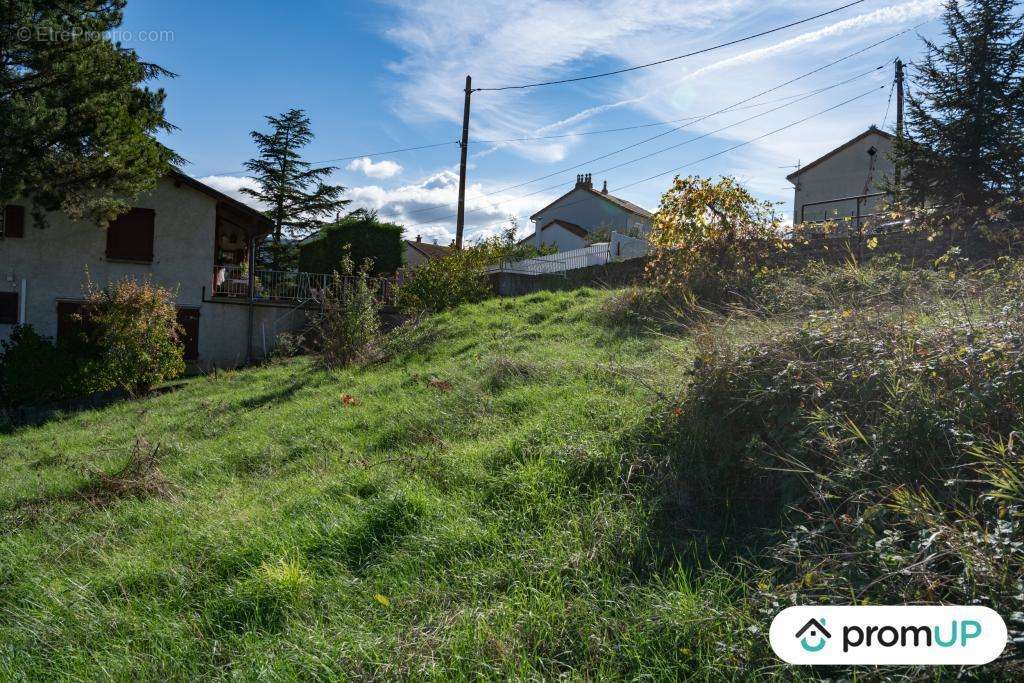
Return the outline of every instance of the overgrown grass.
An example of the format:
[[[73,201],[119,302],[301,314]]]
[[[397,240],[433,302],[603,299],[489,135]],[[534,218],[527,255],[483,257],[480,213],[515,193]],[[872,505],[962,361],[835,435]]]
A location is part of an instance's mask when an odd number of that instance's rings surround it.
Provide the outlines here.
[[[606,294],[586,290],[491,301],[439,315],[392,338],[386,360],[367,367],[325,372],[303,359],[195,380],[173,393],[65,417],[2,437],[0,509],[0,679],[263,678],[446,676],[659,675],[707,666],[715,645],[700,646],[672,625],[707,616],[705,602],[726,594],[693,586],[679,569],[657,574],[636,570],[651,564],[646,526],[652,505],[622,485],[631,464],[623,458],[660,398],[678,387],[693,348],[688,341],[610,331],[595,322]],[[99,472],[109,479],[141,478],[156,468],[164,487],[122,486],[123,496],[94,497]],[[147,469],[125,470],[141,438],[157,456]]]
[[[885,267],[789,274],[745,308],[669,310],[650,294],[582,290],[489,301],[456,309],[392,334],[373,365],[327,372],[303,359],[191,381],[179,391],[18,430],[0,442],[0,679],[437,678],[735,679],[1010,676],[1012,662],[962,672],[797,670],[780,664],[767,647],[767,625],[773,612],[793,600],[870,601],[980,600],[1009,617],[1018,610],[1021,525],[1020,410],[1019,278],[1012,269],[972,276],[894,272]],[[935,565],[919,564],[931,530],[943,555]],[[850,566],[838,561],[846,551],[864,559]]]

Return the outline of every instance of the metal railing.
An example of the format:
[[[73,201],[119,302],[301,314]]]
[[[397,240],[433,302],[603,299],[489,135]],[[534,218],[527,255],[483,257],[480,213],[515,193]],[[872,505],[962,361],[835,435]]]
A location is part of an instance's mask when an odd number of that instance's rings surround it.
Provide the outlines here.
[[[336,276],[328,274],[256,269],[254,273],[252,299],[257,302],[300,302],[321,303],[327,290],[337,285],[344,288],[355,286],[356,276]],[[244,266],[214,266],[212,294],[217,297],[234,298],[248,300],[250,295],[248,269]],[[370,289],[381,303],[389,305],[394,303],[397,279],[393,277],[369,278]]]

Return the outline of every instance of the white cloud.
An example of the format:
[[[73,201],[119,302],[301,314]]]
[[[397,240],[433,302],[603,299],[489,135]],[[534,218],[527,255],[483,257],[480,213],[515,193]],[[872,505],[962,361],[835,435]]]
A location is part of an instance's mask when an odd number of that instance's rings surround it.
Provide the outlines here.
[[[351,161],[346,167],[349,171],[361,173],[369,177],[381,179],[390,178],[398,174],[403,170],[401,165],[393,161],[387,160],[382,160],[378,162],[374,162],[368,157],[364,157]]]
[[[262,205],[250,196],[242,192],[242,188],[257,189],[259,184],[252,178],[226,175],[212,175],[199,178],[201,182],[233,198],[259,210],[264,210],[268,207]]]
[[[346,196],[353,200],[350,206],[376,209],[382,218],[394,221],[406,227],[406,237],[411,238],[417,235],[438,239],[440,243],[447,244],[455,235],[455,210],[458,194],[458,175],[450,170],[442,170],[417,182],[387,189],[378,185],[349,187]],[[498,191],[481,183],[470,183],[466,189],[466,239],[493,234],[509,224],[509,216],[518,218],[520,234],[525,235],[533,229],[525,217],[556,198],[556,194],[540,194],[530,197],[523,197],[511,193]]]
[[[479,0],[473,3],[438,3],[427,0],[392,0],[397,18],[386,33],[405,55],[394,65],[397,114],[410,123],[438,120],[461,123],[464,75],[473,74],[475,87],[498,86],[570,76],[661,59],[669,55],[725,41],[836,7],[832,0],[808,0],[798,3],[766,0],[606,0],[598,4],[581,0]],[[642,114],[642,123],[711,112],[941,13],[942,0],[894,0],[859,12],[860,6],[768,37],[623,76],[549,88],[475,93],[471,136],[478,139],[496,139],[588,130],[612,112]],[[745,169],[755,159],[772,159],[758,171],[751,168],[750,177],[764,188],[786,185],[780,166],[820,155],[883,117],[887,94],[885,90],[709,163],[687,169],[695,173],[730,172],[729,163]],[[892,71],[886,70],[731,130],[673,156],[676,166],[809,115],[890,80]],[[600,136],[501,144],[495,149],[473,148],[475,159],[507,151],[540,164],[574,161],[648,136],[638,133],[634,139]],[[919,52],[921,43],[912,32],[798,83],[772,97],[816,89],[863,72],[901,55],[905,61]],[[608,178],[611,188],[674,165],[654,161],[624,167]],[[713,130],[742,117],[715,117],[651,144],[674,145],[686,135]]]

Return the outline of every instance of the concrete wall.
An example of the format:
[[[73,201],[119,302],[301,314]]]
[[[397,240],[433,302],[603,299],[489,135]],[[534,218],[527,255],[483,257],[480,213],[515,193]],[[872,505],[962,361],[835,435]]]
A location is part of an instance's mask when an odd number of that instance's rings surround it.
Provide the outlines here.
[[[489,278],[496,293],[500,296],[516,296],[541,291],[554,291],[575,289],[588,286],[595,287],[621,287],[640,281],[647,261],[645,257],[630,260],[586,267],[568,271],[564,275],[527,275],[512,273],[494,273]]]
[[[0,291],[17,291],[25,300],[25,322],[47,337],[57,336],[57,300],[82,300],[87,271],[92,282],[101,287],[124,278],[147,280],[175,292],[175,305],[199,308],[199,366],[234,366],[245,360],[248,312],[245,306],[203,302],[203,287],[209,292],[213,269],[217,201],[211,197],[185,185],[177,187],[172,179],[162,179],[155,188],[132,202],[135,207],[154,209],[155,213],[153,262],[146,264],[113,261],[105,257],[106,232],[89,222],[74,222],[61,213],[49,214],[47,228],[40,230],[27,217],[24,237],[0,240]],[[257,321],[274,320],[273,309],[257,309]],[[13,326],[0,324],[0,340],[8,336]]]
[[[580,226],[589,232],[602,229],[616,230],[620,232],[628,232],[634,230],[645,232],[650,231],[650,219],[635,215],[587,190],[577,188],[537,215],[534,220],[535,232],[535,242],[538,246],[552,243],[547,236],[551,228],[541,233],[540,228],[555,219],[560,219]],[[567,243],[566,249],[577,248],[585,244],[584,239],[572,235],[578,242]]]
[[[1006,227],[993,230],[993,239],[988,239],[977,230],[965,231],[946,230],[931,239],[926,231],[901,232],[865,237],[824,237],[795,245],[771,260],[770,266],[799,267],[811,261],[834,263],[846,262],[851,258],[865,263],[874,258],[895,254],[900,255],[902,263],[908,266],[927,267],[954,246],[960,248],[962,256],[976,262],[989,262],[1003,255],[1020,256],[1024,253],[1024,225]],[[540,291],[566,290],[584,287],[619,287],[641,282],[648,258],[644,257],[568,271],[565,275],[529,275],[513,273],[496,273],[489,276],[498,296],[518,296]],[[868,241],[873,239],[874,248],[868,247]]]
[[[796,180],[793,222],[817,221],[856,216],[856,201],[839,202],[805,207],[801,219],[801,207],[806,204],[882,191],[883,179],[893,177],[894,165],[889,157],[892,147],[891,140],[880,133],[874,132],[797,176]],[[861,215],[877,212],[884,197],[872,197],[862,201]],[[876,147],[873,166],[868,151],[871,147]]]

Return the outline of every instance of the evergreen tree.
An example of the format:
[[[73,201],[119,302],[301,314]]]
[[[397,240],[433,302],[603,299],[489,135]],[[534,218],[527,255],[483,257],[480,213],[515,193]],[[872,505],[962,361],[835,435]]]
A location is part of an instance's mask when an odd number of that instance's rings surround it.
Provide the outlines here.
[[[135,52],[112,42],[106,33],[121,25],[125,0],[7,0],[0,5],[0,209],[15,198],[31,200],[37,225],[44,226],[43,210],[62,210],[74,218],[89,217],[101,225],[127,208],[126,200],[151,187],[177,157],[153,137],[156,132],[174,128],[164,119],[164,91],[141,87],[146,81],[172,73],[142,61]]]
[[[275,270],[291,264],[290,249],[281,242],[284,237],[295,238],[308,236],[316,231],[350,202],[341,198],[345,188],[326,184],[322,181],[336,169],[330,166],[314,168],[310,163],[302,160],[300,150],[313,140],[309,119],[303,110],[294,108],[279,116],[266,116],[272,132],[251,131],[251,136],[259,149],[259,156],[246,162],[246,167],[253,175],[258,184],[256,189],[245,188],[241,190],[270,208],[265,212],[274,224],[273,240],[269,248],[270,264]]]
[[[908,97],[907,135],[895,145],[894,159],[903,172],[903,199],[913,206],[937,205],[951,208],[951,214],[970,221],[1002,207],[1008,201],[1019,202],[1024,184],[1024,90],[1022,86],[1022,60],[1024,56],[1024,35],[1021,16],[1015,16],[1016,0],[947,0],[944,17],[946,44],[940,46],[927,40],[924,60],[914,65],[913,82],[917,91]]]

